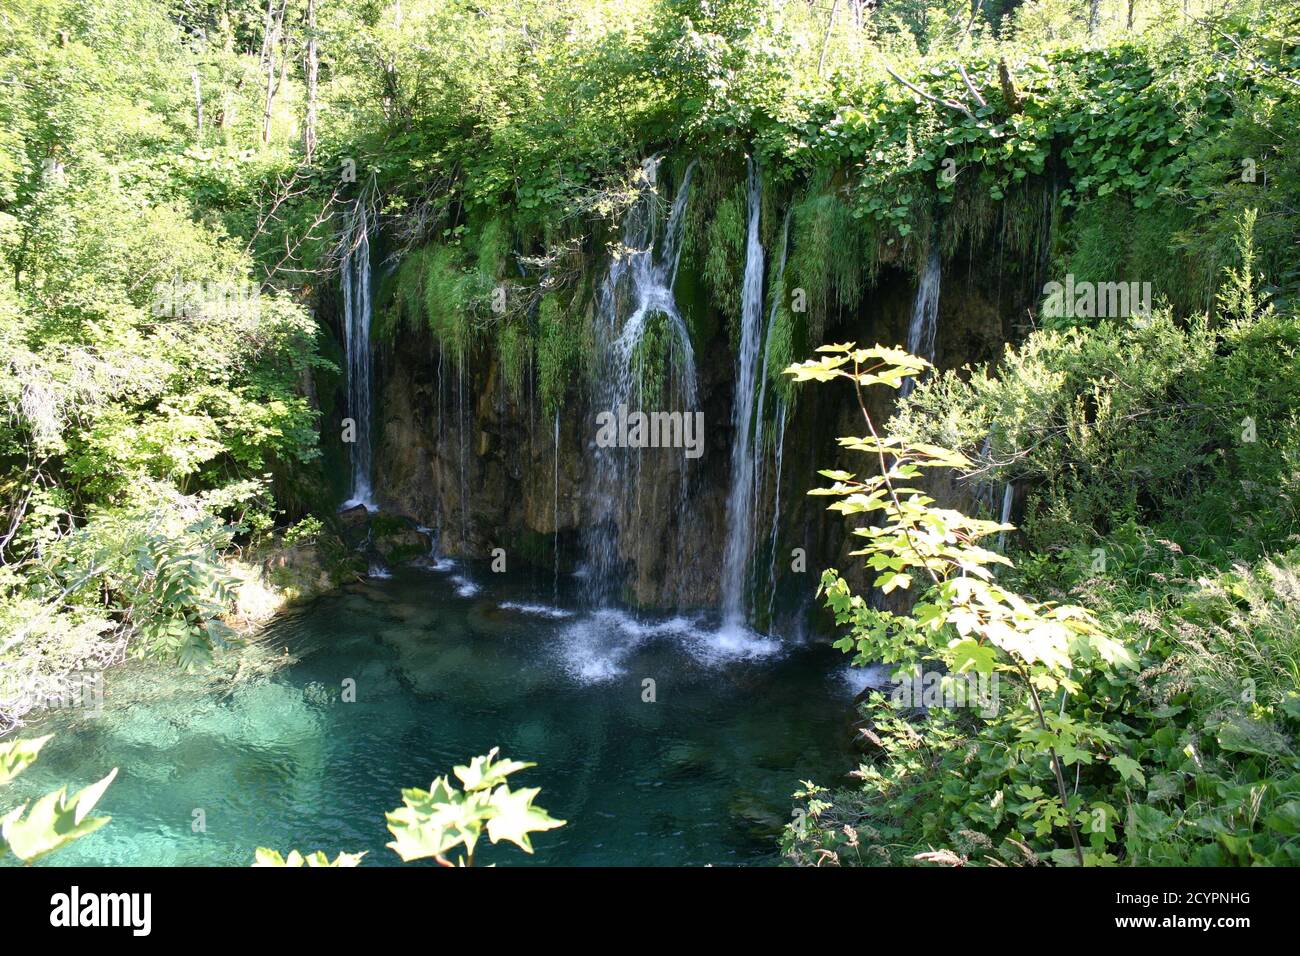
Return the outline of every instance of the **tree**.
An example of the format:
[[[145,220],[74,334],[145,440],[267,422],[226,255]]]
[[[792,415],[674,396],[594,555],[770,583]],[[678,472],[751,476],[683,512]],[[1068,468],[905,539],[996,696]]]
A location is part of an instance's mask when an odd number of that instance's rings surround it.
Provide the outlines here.
[[[304,127],[304,159],[307,164],[313,163],[317,140],[318,58],[316,24],[316,0],[307,0],[306,27],[307,35],[306,40],[304,69],[306,82],[306,109]]]

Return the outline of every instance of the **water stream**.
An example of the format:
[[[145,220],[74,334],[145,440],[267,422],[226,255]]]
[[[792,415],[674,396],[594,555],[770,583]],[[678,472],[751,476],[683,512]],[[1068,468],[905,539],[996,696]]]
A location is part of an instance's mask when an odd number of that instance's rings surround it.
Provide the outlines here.
[[[941,256],[938,242],[931,240],[925,267],[920,278],[914,301],[908,332],[907,351],[929,361],[934,360],[941,278]],[[914,387],[916,378],[908,378],[904,382],[899,394],[905,397]]]
[[[787,210],[782,227],[778,258],[768,313],[767,329],[764,336],[763,357],[753,451],[753,459],[756,476],[756,490],[753,508],[754,522],[758,521],[761,513],[760,502],[766,474],[763,442],[766,401],[773,332],[778,314],[779,298],[775,290],[783,288],[782,282],[789,253],[789,236],[793,210]],[[786,403],[779,396],[776,401],[772,438],[773,510],[770,528],[767,619],[770,629],[775,604],[777,539],[779,532],[781,505],[781,487],[786,417]]]

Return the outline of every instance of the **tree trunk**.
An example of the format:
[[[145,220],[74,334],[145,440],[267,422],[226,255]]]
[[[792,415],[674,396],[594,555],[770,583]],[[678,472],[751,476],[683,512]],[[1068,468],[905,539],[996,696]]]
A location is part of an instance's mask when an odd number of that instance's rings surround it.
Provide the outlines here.
[[[823,38],[818,66],[818,78],[822,76],[826,51],[834,23],[837,10],[839,4],[839,0],[833,0]]]
[[[307,0],[307,36],[305,58],[306,106],[304,128],[304,151],[306,163],[312,164],[317,141],[317,101],[318,59],[316,33],[315,0]]]
[[[276,76],[276,48],[280,41],[287,0],[281,4],[278,17],[275,15],[274,0],[267,0],[267,11],[264,26],[264,40],[263,49],[266,73],[266,92],[263,121],[262,140],[263,145],[269,144],[272,124],[273,103],[277,85]]]
[[[202,142],[204,127],[204,118],[201,79],[197,66],[192,68],[192,79],[195,101],[196,123],[196,133],[198,141]]]
[[[1018,114],[1024,104],[1015,88],[1014,82],[1004,57],[998,64],[998,73],[1001,88],[1008,115]]]

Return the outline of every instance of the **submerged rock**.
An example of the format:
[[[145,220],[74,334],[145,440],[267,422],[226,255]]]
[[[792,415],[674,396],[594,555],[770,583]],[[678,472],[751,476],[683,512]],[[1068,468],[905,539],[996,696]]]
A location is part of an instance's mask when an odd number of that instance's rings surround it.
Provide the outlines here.
[[[695,777],[705,775],[713,769],[713,759],[709,749],[699,743],[683,741],[669,746],[661,755],[660,760],[665,775],[672,777]]]
[[[784,815],[773,808],[771,804],[760,795],[751,791],[740,791],[731,801],[728,808],[729,815],[747,834],[756,839],[773,841],[780,835],[788,821]]]

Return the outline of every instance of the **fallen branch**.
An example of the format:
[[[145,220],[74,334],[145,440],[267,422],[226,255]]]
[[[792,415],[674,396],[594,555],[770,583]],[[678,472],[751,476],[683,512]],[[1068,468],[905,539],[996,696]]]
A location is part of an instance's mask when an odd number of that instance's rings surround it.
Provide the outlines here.
[[[972,97],[980,108],[985,108],[987,103],[970,78],[962,63],[958,62],[957,66],[960,74]]]
[[[898,74],[888,64],[884,64],[884,68],[890,77],[917,95],[928,101],[962,113],[972,120],[978,122],[972,111],[962,104],[954,100],[948,100],[937,97],[921,89]]]

